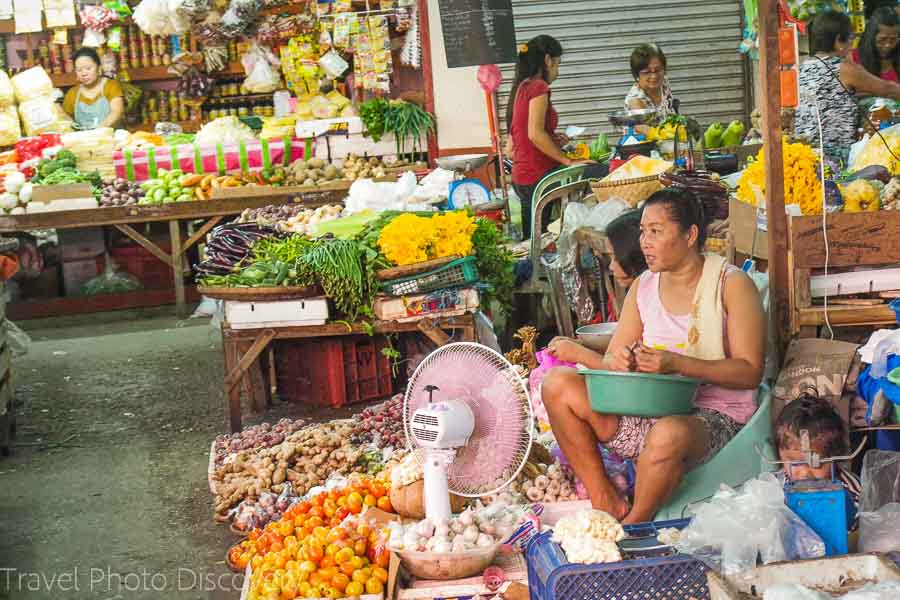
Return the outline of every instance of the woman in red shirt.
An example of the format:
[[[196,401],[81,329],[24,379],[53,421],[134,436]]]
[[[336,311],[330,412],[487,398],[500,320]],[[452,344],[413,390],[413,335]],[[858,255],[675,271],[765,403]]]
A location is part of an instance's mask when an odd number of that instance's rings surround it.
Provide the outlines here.
[[[898,36],[900,36],[900,18],[894,8],[888,7],[882,7],[875,10],[868,21],[858,49],[852,50],[851,57],[854,62],[861,65],[870,73],[887,81],[900,82],[900,46],[898,46]]]
[[[562,165],[566,166],[586,161],[575,161],[566,157],[561,148],[567,141],[566,137],[555,133],[559,118],[550,101],[550,84],[558,77],[562,47],[556,39],[547,35],[540,35],[519,47],[516,75],[511,91],[507,114],[507,127],[509,132],[508,153],[513,159],[512,182],[522,207],[523,234],[528,239],[531,234],[532,196],[536,185],[548,172]]]

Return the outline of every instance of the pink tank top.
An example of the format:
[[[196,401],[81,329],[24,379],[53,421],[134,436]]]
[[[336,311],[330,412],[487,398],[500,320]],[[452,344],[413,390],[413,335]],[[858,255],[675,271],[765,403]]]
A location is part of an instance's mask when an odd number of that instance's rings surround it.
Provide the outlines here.
[[[686,353],[689,315],[671,315],[662,303],[659,292],[659,274],[645,271],[638,280],[637,304],[643,325],[643,340],[646,345],[681,354]],[[756,409],[754,398],[755,390],[741,390],[729,389],[713,385],[703,384],[699,388],[695,402],[695,406],[724,413],[742,425],[748,421]],[[737,267],[729,264],[725,277],[737,271]],[[726,329],[725,342],[725,354],[729,356],[729,346]]]

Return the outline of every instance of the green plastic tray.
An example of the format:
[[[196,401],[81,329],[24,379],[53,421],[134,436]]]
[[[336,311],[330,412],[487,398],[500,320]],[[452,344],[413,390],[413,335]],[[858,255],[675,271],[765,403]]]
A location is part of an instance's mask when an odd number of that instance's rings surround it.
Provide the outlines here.
[[[579,371],[585,378],[592,410],[605,414],[650,417],[658,417],[690,413],[693,409],[695,395],[701,381],[680,376],[627,372],[617,372],[585,369]]]

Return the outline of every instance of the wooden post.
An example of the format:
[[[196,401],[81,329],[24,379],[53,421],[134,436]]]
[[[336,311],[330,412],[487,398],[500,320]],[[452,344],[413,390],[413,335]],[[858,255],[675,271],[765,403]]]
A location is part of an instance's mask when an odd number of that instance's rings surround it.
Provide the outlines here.
[[[779,366],[788,340],[785,334],[790,330],[787,219],[785,212],[780,97],[780,70],[778,44],[778,31],[780,20],[776,0],[759,0],[758,12],[760,56],[761,104],[765,158],[766,209],[768,225],[770,312],[777,321],[774,330],[777,361]]]
[[[180,227],[180,222],[174,219],[169,221],[169,228],[170,232],[172,265],[175,290],[176,309],[176,313],[179,318],[183,318],[187,316],[187,311],[184,279],[182,249],[182,243]]]

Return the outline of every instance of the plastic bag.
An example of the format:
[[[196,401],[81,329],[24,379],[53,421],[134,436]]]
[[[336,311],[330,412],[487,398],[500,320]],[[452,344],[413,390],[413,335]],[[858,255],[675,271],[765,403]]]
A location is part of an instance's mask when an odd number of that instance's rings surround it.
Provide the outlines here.
[[[900,502],[900,452],[894,452],[878,450],[870,450],[864,456],[861,474],[861,490],[859,506],[859,512],[873,512],[892,502]]]
[[[824,557],[825,545],[821,538],[792,511],[785,504],[782,485],[772,473],[765,473],[748,482],[738,491],[723,485],[720,490],[710,501],[699,506],[690,524],[684,529],[676,547],[679,551],[691,555],[725,574],[741,572],[755,567],[759,556],[764,564],[780,561]]]
[[[275,67],[280,66],[280,61],[270,52],[254,44],[248,52],[242,56],[241,62],[248,75],[243,85],[252,93],[259,94],[273,92],[280,87],[281,78]]]
[[[133,12],[133,20],[143,32],[149,35],[167,36],[184,34],[190,27],[190,18],[180,10],[184,0],[142,0]]]
[[[129,292],[142,289],[142,284],[133,276],[127,273],[116,271],[117,266],[115,262],[107,258],[105,271],[102,274],[87,281],[81,288],[81,293],[86,296],[89,296],[112,293],[120,293]]]
[[[0,69],[0,107],[6,108],[15,104],[15,92],[10,79],[6,72]]]
[[[12,77],[10,81],[16,96],[16,100],[20,103],[37,98],[52,95],[54,88],[52,82],[45,70],[40,65],[26,70]]]
[[[339,54],[333,50],[330,50],[319,59],[319,64],[325,73],[329,78],[336,79],[342,76],[349,68],[349,63]]]
[[[14,145],[22,136],[18,112],[14,105],[10,105],[0,109],[0,146],[7,146]]]
[[[850,164],[850,171],[855,172],[874,165],[883,165],[894,175],[900,174],[900,161],[893,157],[900,153],[900,125],[895,125],[880,131],[881,136],[870,137],[862,149],[855,153],[854,159]],[[883,137],[889,148],[881,141]]]
[[[44,96],[30,99],[21,103],[18,108],[26,136],[33,136],[48,133],[67,133],[73,130],[73,121],[70,116],[66,114],[60,105],[56,103],[52,96]]]
[[[890,502],[874,512],[864,512],[859,514],[860,532],[859,551],[864,553],[871,552],[889,552],[900,551],[900,503]]]
[[[9,341],[11,352],[13,357],[18,357],[26,355],[30,349],[31,341],[30,336],[9,319],[4,319],[2,325],[6,336]]]
[[[550,369],[557,367],[574,367],[575,363],[569,363],[558,359],[553,356],[546,350],[540,350],[535,355],[539,365],[533,370],[529,376],[529,387],[533,412],[539,423],[549,424],[549,418],[541,398],[541,388],[542,380]]]

